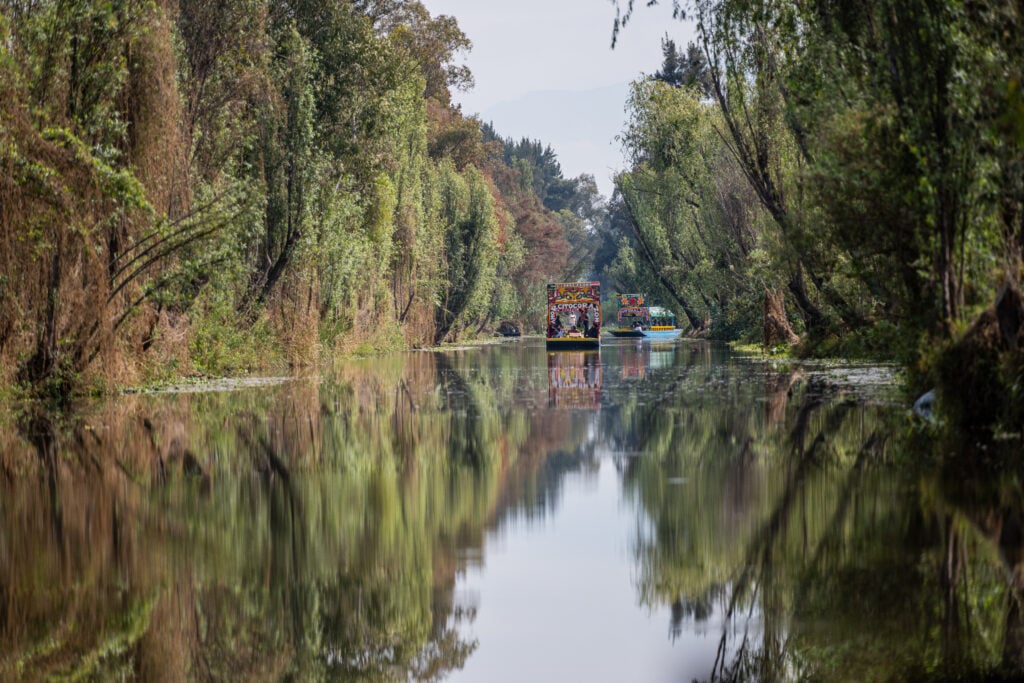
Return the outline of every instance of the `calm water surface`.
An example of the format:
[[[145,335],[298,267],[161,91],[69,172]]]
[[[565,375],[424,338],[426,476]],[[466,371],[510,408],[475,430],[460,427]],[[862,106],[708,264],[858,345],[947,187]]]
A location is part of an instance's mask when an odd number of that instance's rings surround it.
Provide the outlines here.
[[[1020,477],[1011,473],[976,479],[909,454],[908,417],[888,367],[804,365],[784,369],[704,343],[655,345],[622,339],[593,352],[548,352],[535,341],[346,363],[324,376],[227,391],[130,396],[82,407],[73,419],[9,412],[0,419],[0,679],[43,679],[242,680],[656,681],[921,678],[1019,671],[1024,634],[1020,605],[1024,552]]]

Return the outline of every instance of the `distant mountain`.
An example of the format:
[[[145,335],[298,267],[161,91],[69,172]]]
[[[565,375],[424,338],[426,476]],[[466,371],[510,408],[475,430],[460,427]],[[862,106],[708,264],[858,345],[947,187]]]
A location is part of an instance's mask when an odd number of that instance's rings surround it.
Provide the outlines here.
[[[612,174],[623,167],[621,148],[615,137],[621,133],[625,120],[624,108],[629,89],[627,82],[598,88],[578,91],[560,90],[531,92],[518,99],[497,104],[480,113],[482,121],[491,121],[500,135],[517,139],[524,136],[551,145],[557,154],[565,177],[573,177],[583,173],[593,174],[602,193],[609,197],[613,188]]]

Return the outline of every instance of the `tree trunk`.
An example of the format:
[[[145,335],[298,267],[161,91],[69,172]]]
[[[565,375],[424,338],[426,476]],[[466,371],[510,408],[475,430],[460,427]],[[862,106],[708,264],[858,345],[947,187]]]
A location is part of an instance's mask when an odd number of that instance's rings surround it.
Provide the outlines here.
[[[817,332],[823,331],[827,326],[825,317],[819,307],[810,299],[803,276],[802,267],[798,263],[787,284],[787,288],[793,296],[808,331]]]
[[[940,199],[939,217],[940,245],[938,257],[938,270],[942,309],[942,323],[945,330],[949,332],[953,323],[957,318],[959,314],[956,271],[955,270],[955,225],[950,211],[944,210]]]
[[[764,345],[766,349],[774,347],[781,343],[792,345],[798,344],[800,340],[791,328],[785,309],[782,291],[766,289],[763,306],[764,320]]]

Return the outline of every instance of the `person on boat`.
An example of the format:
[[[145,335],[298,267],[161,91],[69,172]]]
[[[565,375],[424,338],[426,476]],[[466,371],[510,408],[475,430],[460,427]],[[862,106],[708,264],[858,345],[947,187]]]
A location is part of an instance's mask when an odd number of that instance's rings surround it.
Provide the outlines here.
[[[585,309],[581,316],[580,323],[580,328],[582,332],[586,335],[589,331],[590,327],[589,322],[589,317],[588,313]]]
[[[556,338],[563,336],[563,329],[560,315],[555,318],[554,328],[554,332],[552,336]]]
[[[638,320],[635,320],[632,325],[632,329],[637,332],[638,332],[642,331],[643,327],[642,323]]]
[[[577,315],[575,309],[569,313],[568,320],[568,328],[572,328],[576,327],[577,319]]]

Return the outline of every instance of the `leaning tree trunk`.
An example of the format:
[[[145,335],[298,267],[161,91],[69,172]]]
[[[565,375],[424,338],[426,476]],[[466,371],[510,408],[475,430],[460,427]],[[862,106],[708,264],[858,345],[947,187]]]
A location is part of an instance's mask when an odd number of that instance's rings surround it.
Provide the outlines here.
[[[763,308],[764,318],[764,348],[771,348],[781,343],[792,345],[798,344],[800,340],[791,327],[785,309],[782,291],[766,289]]]
[[[807,329],[813,331],[823,331],[828,324],[822,311],[811,299],[806,287],[801,264],[798,262],[787,283],[787,288],[793,296]]]
[[[641,254],[653,270],[656,277],[682,309],[684,314],[695,332],[706,333],[710,330],[706,319],[700,318],[674,285],[664,274],[642,232],[638,223],[633,217],[636,215],[624,195],[625,204],[630,217],[629,223],[641,249]]]

